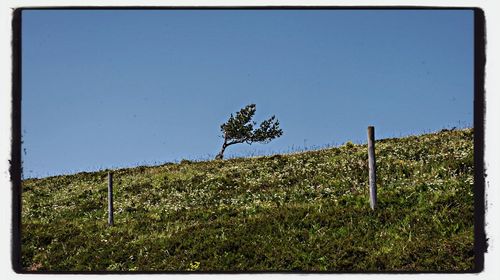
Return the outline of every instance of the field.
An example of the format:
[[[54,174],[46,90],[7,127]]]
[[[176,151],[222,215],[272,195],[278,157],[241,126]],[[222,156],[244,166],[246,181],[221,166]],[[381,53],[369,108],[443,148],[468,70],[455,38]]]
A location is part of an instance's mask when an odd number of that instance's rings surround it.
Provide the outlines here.
[[[22,266],[28,271],[280,271],[464,271],[474,269],[473,236],[473,129],[465,129],[376,141],[378,200],[378,207],[374,212],[369,207],[368,190],[367,147],[350,143],[334,148],[292,154],[213,161],[170,163],[159,166],[114,170],[115,226],[107,227],[107,171],[24,180],[22,194]]]

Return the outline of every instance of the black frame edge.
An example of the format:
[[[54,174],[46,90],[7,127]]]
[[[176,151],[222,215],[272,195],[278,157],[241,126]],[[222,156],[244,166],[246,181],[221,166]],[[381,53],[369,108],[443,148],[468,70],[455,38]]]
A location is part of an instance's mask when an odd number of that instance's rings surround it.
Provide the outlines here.
[[[166,5],[164,6],[26,6],[21,9],[26,10],[403,10],[456,10],[471,10],[477,8],[470,6],[459,6],[455,7],[451,6],[435,6],[413,5],[381,6],[382,5],[348,5],[344,6],[328,5],[314,5],[310,6],[300,5],[270,5],[262,6],[240,5],[216,6],[170,6]]]
[[[487,241],[484,227],[485,225],[485,186],[484,142],[485,131],[485,90],[484,86],[485,78],[485,67],[486,59],[485,52],[486,44],[485,21],[484,10],[475,7],[474,12],[474,216],[475,220],[474,227],[474,272],[482,272],[484,269],[484,254],[487,250]]]
[[[11,146],[10,175],[12,194],[12,228],[11,251],[11,260],[12,268],[16,273],[20,273],[24,272],[21,265],[21,188],[22,168],[21,151],[22,147],[21,132],[21,68],[22,65],[21,58],[21,22],[22,9],[13,9],[12,28],[12,109],[11,116],[12,120],[11,135]]]

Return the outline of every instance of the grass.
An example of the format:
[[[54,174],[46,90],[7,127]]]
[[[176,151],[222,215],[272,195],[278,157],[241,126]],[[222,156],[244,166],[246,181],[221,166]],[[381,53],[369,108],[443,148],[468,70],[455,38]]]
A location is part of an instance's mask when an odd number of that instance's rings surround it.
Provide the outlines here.
[[[473,129],[463,129],[402,138],[378,140],[376,144],[379,207],[374,212],[369,207],[366,145],[346,144],[340,147],[293,154],[219,161],[188,162],[151,167],[139,167],[114,171],[115,226],[107,227],[107,171],[24,180],[22,196],[22,266],[29,271],[303,271],[469,271],[474,267],[473,240]]]

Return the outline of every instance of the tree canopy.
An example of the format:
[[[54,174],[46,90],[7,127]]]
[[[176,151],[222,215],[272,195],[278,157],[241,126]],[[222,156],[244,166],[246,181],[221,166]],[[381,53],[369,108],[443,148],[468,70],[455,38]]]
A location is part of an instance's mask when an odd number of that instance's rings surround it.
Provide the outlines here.
[[[222,159],[225,150],[228,146],[240,143],[244,143],[251,144],[256,142],[259,143],[267,143],[276,138],[280,137],[283,133],[282,129],[279,128],[279,122],[274,115],[270,118],[260,123],[259,127],[254,129],[256,123],[251,119],[254,117],[256,110],[256,104],[251,104],[246,106],[234,115],[232,114],[227,122],[221,125],[221,131],[223,134],[224,142],[222,146],[221,151],[217,154],[216,159]]]

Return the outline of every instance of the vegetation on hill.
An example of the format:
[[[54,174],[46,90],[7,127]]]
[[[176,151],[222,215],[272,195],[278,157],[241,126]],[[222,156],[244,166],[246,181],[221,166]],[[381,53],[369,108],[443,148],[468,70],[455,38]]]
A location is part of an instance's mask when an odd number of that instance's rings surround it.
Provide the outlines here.
[[[346,144],[340,147],[293,154],[252,158],[170,164],[153,167],[140,167],[114,171],[115,226],[107,227],[107,171],[23,180],[22,207],[22,264],[26,270],[53,271],[291,271],[461,271],[473,269],[473,130],[466,129],[395,139],[378,140],[376,144],[378,192],[378,209],[371,211],[368,200],[367,145]]]

